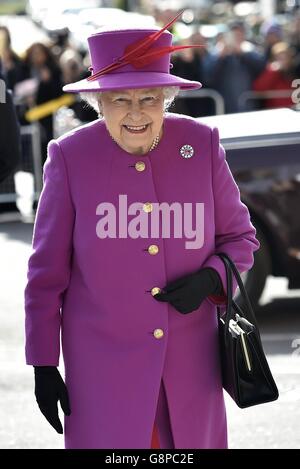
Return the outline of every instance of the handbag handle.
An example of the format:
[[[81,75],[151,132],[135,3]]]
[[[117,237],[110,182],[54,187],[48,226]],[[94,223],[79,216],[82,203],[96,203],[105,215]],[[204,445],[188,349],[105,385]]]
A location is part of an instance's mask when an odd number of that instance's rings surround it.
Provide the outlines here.
[[[226,331],[228,330],[229,324],[230,319],[234,319],[234,312],[238,313],[242,317],[244,317],[258,328],[258,326],[251,304],[247,293],[242,280],[238,271],[234,263],[230,257],[225,253],[216,253],[222,260],[225,266],[226,273],[227,293],[227,299],[225,319],[225,341],[226,339]],[[247,313],[241,310],[241,309],[233,299],[232,286],[232,272],[234,276],[240,289],[240,293],[246,307]],[[218,306],[218,312],[220,315],[220,309]]]
[[[220,254],[218,254],[220,258],[221,258],[223,262],[225,267],[226,277],[227,292],[226,299],[226,309],[225,318],[224,333],[224,337],[225,345],[227,345],[227,333],[229,326],[229,322],[233,315],[232,308],[233,304],[232,279],[232,272],[228,263],[227,259],[222,257]],[[217,306],[217,309],[219,317],[221,316],[220,308],[221,307]]]

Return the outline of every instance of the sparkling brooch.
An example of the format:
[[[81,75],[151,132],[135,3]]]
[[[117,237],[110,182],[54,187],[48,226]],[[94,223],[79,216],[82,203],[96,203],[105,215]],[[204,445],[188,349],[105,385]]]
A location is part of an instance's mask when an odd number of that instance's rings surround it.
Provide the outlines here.
[[[191,158],[193,156],[194,152],[194,150],[192,146],[187,144],[185,145],[183,145],[180,150],[180,153],[183,158]]]

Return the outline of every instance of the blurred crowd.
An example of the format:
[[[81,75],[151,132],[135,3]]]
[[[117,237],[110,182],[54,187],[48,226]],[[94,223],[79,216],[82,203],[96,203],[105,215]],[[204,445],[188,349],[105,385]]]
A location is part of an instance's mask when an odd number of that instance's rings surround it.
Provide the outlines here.
[[[293,81],[300,76],[300,12],[298,12],[290,23],[288,31],[284,31],[280,24],[273,20],[266,21],[261,24],[258,33],[245,22],[238,20],[232,20],[228,25],[225,31],[218,34],[213,42],[208,42],[206,38],[196,30],[185,42],[191,44],[203,44],[203,48],[195,49],[187,49],[174,58],[172,71],[177,74],[190,79],[198,80],[203,83],[203,87],[218,91],[224,100],[225,113],[233,113],[265,108],[286,107],[292,107],[294,103],[291,98]],[[177,103],[180,110],[195,117],[214,114],[215,108],[212,98],[200,99],[202,100],[192,99]],[[266,97],[269,91],[278,91],[279,97]],[[256,93],[260,91],[260,99]]]
[[[288,28],[284,28],[274,19],[251,25],[247,22],[236,19],[227,24],[214,38],[208,38],[201,34],[199,25],[195,26],[190,35],[183,40],[176,38],[177,42],[183,44],[201,44],[200,48],[187,49],[172,55],[172,73],[193,80],[199,80],[203,85],[203,89],[217,91],[223,100],[225,113],[241,112],[249,110],[279,107],[293,107],[291,96],[293,80],[300,77],[300,11],[296,11],[289,23]],[[59,43],[46,44],[37,42],[32,44],[21,57],[13,50],[10,32],[6,26],[0,24],[0,74],[14,94],[18,117],[22,126],[28,124],[28,110],[62,97],[62,85],[85,78],[90,75],[89,67],[90,63],[88,54],[83,54],[70,45],[67,38]],[[170,111],[188,114],[194,117],[216,114],[216,103],[210,96],[198,97],[177,99]],[[50,110],[44,109],[40,116],[42,165],[46,157],[46,146],[54,134],[53,123],[53,108]],[[74,101],[69,105],[80,122],[88,122],[97,118],[95,111],[85,105],[74,96]],[[156,19],[159,27],[170,19],[162,15]],[[265,96],[264,92],[279,91],[280,96]],[[260,92],[264,95],[254,99],[253,92]],[[169,18],[175,16],[172,11]]]
[[[10,33],[7,27],[0,25],[0,75],[5,80],[7,87],[13,91],[18,116],[21,125],[26,125],[30,123],[26,117],[28,110],[57,98],[63,95],[62,88],[64,84],[84,78],[90,74],[85,66],[85,60],[74,50],[66,46],[60,49],[60,54],[55,54],[51,46],[38,42],[32,44],[26,51],[23,57],[19,57],[12,48]],[[39,119],[41,134],[41,145],[42,165],[45,161],[47,145],[54,135],[53,122],[53,111],[46,110],[41,114],[46,114]],[[92,109],[85,107],[82,102],[75,101],[71,106],[80,121],[87,122],[98,117]]]

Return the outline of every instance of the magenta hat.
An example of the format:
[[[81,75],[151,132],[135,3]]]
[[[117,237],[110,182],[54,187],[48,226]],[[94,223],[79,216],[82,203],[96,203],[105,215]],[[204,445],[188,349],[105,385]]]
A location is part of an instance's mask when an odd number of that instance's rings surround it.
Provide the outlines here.
[[[170,56],[173,51],[194,47],[204,47],[200,45],[172,46],[172,34],[166,30],[182,13],[181,11],[173,20],[162,28],[140,29],[107,30],[95,33],[88,38],[88,42],[92,66],[88,69],[93,72],[88,78],[65,85],[63,91],[68,92],[105,91],[123,89],[160,87],[165,86],[178,86],[184,90],[201,88],[202,84],[197,81],[192,81],[170,74],[171,63]]]

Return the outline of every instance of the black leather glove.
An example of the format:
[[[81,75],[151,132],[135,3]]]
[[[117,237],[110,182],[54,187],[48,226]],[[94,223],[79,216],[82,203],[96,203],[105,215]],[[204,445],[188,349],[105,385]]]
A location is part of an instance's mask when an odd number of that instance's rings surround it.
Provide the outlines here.
[[[35,384],[35,394],[38,405],[41,411],[45,417],[58,433],[63,434],[63,428],[58,415],[58,410],[57,403],[59,400],[63,411],[66,415],[70,415],[71,413],[68,394],[66,386],[58,370],[55,366],[34,366]]]
[[[224,293],[221,279],[217,271],[213,268],[207,267],[200,270],[192,274],[187,275],[178,279],[164,287],[162,292],[155,295],[154,298],[159,301],[167,301],[179,312],[183,314],[189,313],[197,309],[208,295],[220,295]]]

